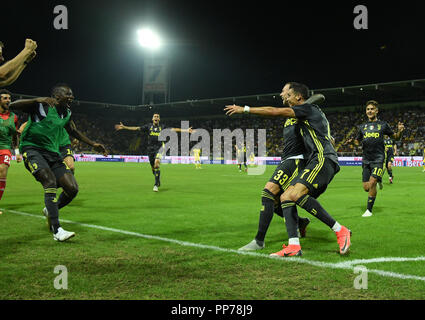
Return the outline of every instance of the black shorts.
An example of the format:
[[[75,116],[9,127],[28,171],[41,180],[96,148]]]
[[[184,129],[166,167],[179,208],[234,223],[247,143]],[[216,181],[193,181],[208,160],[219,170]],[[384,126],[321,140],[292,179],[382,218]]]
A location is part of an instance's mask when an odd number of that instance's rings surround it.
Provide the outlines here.
[[[362,173],[363,182],[369,182],[371,176],[379,180],[382,178],[383,174],[383,166],[384,166],[382,162],[371,162],[369,163],[362,163],[363,172]]]
[[[305,167],[306,161],[302,159],[288,159],[290,160],[285,160],[280,163],[276,168],[274,172],[269,181],[279,186],[280,190],[278,196],[279,196],[290,186],[293,181],[298,175]]]
[[[322,194],[323,194],[334,177],[340,170],[339,165],[333,161],[327,158],[319,159],[317,156],[308,162],[305,167],[292,182],[291,185],[295,185],[296,183],[300,183],[306,186],[309,190],[309,195],[316,199]]]
[[[157,159],[162,159],[162,154],[160,152],[150,149],[152,150],[148,150],[148,154],[149,160],[151,166],[154,167],[155,161]]]
[[[71,145],[69,144],[70,145],[61,146],[59,149],[62,159],[65,159],[67,157],[72,157],[74,160],[75,162],[74,154]]]
[[[387,152],[386,155],[386,164],[390,162],[393,163],[394,161],[394,153],[392,152]]]
[[[23,151],[23,155],[24,163],[26,168],[31,174],[35,174],[41,169],[50,169],[54,174],[57,180],[62,177],[65,173],[70,172],[70,169],[68,168],[59,154],[42,149],[31,147],[24,147],[22,151]]]

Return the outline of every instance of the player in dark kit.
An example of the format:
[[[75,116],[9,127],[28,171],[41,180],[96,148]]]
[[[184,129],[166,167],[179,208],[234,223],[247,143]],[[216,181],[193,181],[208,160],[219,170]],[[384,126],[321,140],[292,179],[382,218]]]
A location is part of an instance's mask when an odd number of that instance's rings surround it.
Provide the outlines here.
[[[379,111],[378,108],[378,102],[371,100],[366,103],[366,114],[369,121],[358,126],[358,132],[356,138],[347,140],[346,144],[353,142],[358,146],[362,141],[363,157],[362,163],[363,173],[363,185],[364,191],[368,192],[368,198],[367,209],[362,216],[364,217],[368,217],[372,216],[373,207],[376,199],[377,193],[376,185],[382,178],[384,167],[385,158],[386,158],[384,142],[384,135],[388,135],[397,141],[401,136],[401,134],[404,129],[404,125],[401,123],[398,124],[398,133],[394,134],[387,122],[378,120],[377,116]]]
[[[145,134],[147,134],[148,139],[147,146],[147,152],[149,157],[149,161],[152,169],[152,172],[155,177],[155,183],[152,191],[158,192],[158,187],[160,187],[160,163],[162,156],[161,150],[164,143],[158,139],[161,132],[165,126],[160,124],[160,113],[154,113],[152,120],[152,124],[145,125],[139,126],[126,126],[121,123],[114,126],[116,130],[121,130],[140,131]],[[192,128],[186,129],[175,128],[171,128],[172,131],[179,132],[186,132],[193,133]]]
[[[386,155],[386,160],[385,162],[387,171],[389,176],[389,181],[391,185],[393,182],[393,178],[392,165],[394,162],[394,157],[397,153],[397,145],[392,142],[394,141],[387,136],[385,136],[384,143]]]
[[[59,223],[59,210],[70,203],[78,193],[78,185],[74,176],[64,162],[59,152],[60,136],[64,127],[73,136],[91,146],[97,151],[106,155],[107,152],[103,145],[91,141],[78,130],[71,118],[70,106],[74,98],[72,91],[68,85],[58,84],[52,89],[52,97],[19,100],[12,103],[9,108],[29,114],[28,121],[21,135],[20,151],[23,155],[25,166],[35,179],[41,183],[45,192],[44,201],[46,208],[42,211],[46,216],[49,228],[53,235],[53,239],[57,241],[65,241],[74,236],[75,233],[64,230]],[[56,199],[57,186],[63,187],[63,192]]]
[[[305,150],[301,134],[298,120],[294,118],[290,118],[285,121],[283,131],[283,138],[284,142],[281,162],[277,167],[267,184],[266,184],[262,193],[262,207],[259,220],[258,230],[254,240],[238,250],[245,251],[262,250],[265,246],[264,239],[270,224],[273,217],[273,212],[282,217],[283,215],[279,198],[283,192],[287,189],[293,180],[304,168],[306,163],[304,158]],[[299,217],[298,226],[300,236],[305,237],[307,225],[311,222],[308,218],[303,218]],[[325,100],[323,95],[315,95],[308,99],[308,103],[319,103]]]
[[[306,166],[293,180],[280,199],[289,239],[289,246],[284,245],[282,250],[271,255],[283,257],[302,255],[298,232],[298,218],[296,205],[306,210],[324,223],[335,232],[341,255],[347,254],[351,245],[351,231],[337,222],[320,204],[317,199],[325,190],[339,169],[337,154],[331,142],[329,124],[324,114],[317,105],[306,103],[309,91],[305,85],[292,82],[286,84],[283,89],[281,95],[285,108],[263,107],[251,108],[247,106],[243,108],[238,106],[229,106],[225,109],[228,115],[244,112],[266,116],[296,118],[298,120],[306,152]]]
[[[245,168],[245,172],[247,172],[246,153],[246,148],[243,142],[241,146],[235,144],[235,149],[237,161],[239,172],[242,172],[242,164],[244,164]]]

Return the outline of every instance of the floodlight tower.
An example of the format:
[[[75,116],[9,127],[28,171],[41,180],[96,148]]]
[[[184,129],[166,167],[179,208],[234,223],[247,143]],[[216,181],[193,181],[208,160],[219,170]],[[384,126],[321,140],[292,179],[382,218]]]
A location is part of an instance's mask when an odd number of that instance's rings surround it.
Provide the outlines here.
[[[168,60],[158,55],[162,46],[162,41],[158,34],[149,28],[142,28],[137,31],[139,45],[144,49],[148,57],[144,58],[143,65],[142,104],[152,104],[156,103],[167,102],[169,90]]]

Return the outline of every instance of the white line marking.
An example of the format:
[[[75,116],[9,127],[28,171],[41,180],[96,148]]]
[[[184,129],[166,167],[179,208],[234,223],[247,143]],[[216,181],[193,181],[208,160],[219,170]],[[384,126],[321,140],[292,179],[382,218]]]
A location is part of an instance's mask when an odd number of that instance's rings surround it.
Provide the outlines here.
[[[173,243],[183,246],[193,247],[223,252],[271,259],[283,262],[292,262],[302,263],[314,266],[326,268],[351,270],[354,271],[354,265],[361,264],[387,262],[391,262],[395,261],[399,262],[412,261],[425,261],[425,257],[408,258],[398,257],[385,257],[370,259],[360,259],[337,263],[330,263],[305,259],[296,257],[285,259],[255,252],[248,252],[218,247],[216,246],[194,243],[156,236],[112,228],[89,224],[82,223],[61,219],[61,222],[78,225],[90,228],[124,234],[137,237]],[[397,273],[374,269],[367,269],[368,273],[373,273],[382,276],[403,279],[408,279],[417,280],[425,282],[425,277]],[[45,219],[45,217],[41,215],[37,215],[18,211],[2,209],[1,210],[21,215],[43,219]]]

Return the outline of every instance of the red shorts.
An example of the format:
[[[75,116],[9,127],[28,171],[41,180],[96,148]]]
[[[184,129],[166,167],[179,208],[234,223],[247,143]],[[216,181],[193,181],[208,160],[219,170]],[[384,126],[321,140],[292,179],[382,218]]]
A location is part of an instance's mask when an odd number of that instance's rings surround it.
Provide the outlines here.
[[[0,164],[7,164],[5,165],[10,166],[10,162],[12,157],[11,151],[8,149],[2,149],[4,150],[0,150]]]

